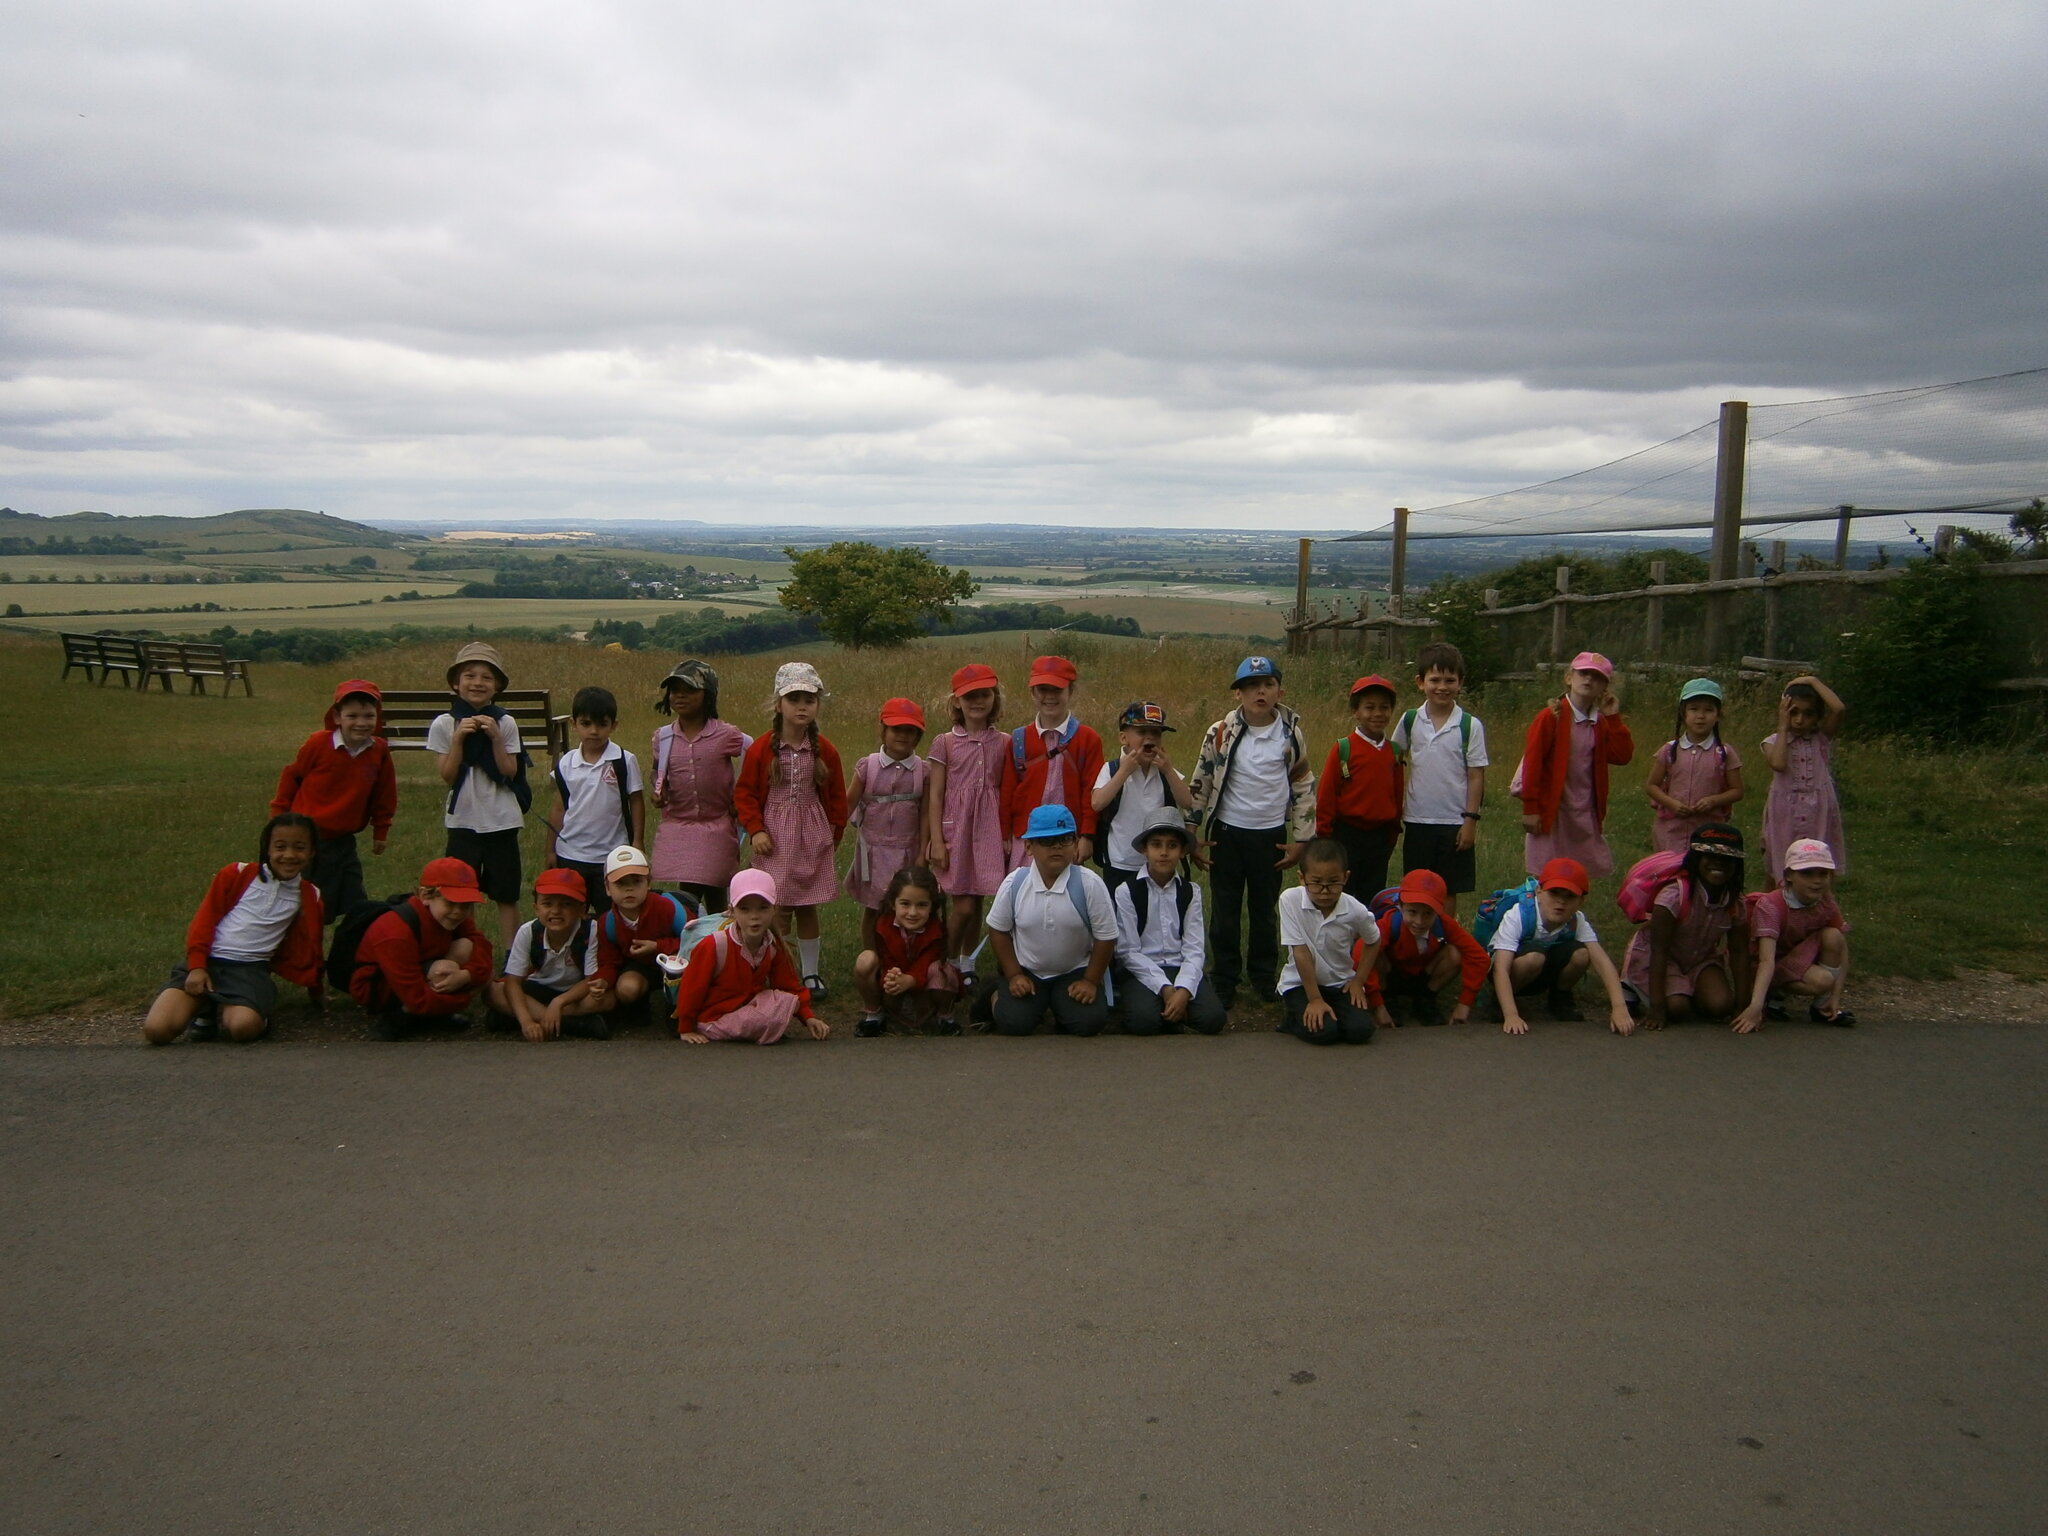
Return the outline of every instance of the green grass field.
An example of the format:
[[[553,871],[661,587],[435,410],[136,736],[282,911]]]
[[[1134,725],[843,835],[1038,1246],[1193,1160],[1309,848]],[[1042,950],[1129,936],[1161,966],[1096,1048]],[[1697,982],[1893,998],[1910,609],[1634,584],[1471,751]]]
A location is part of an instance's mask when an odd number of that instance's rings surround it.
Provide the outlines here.
[[[279,770],[318,721],[336,680],[360,672],[396,688],[440,685],[445,647],[395,649],[336,667],[258,666],[255,698],[186,697],[64,682],[54,640],[0,637],[0,711],[37,733],[37,747],[0,760],[0,865],[6,875],[12,940],[0,956],[0,1010],[14,1017],[142,1005],[180,950],[183,930],[213,870],[250,854]],[[2048,979],[2048,924],[2030,893],[2048,837],[2048,763],[2032,753],[1937,754],[1917,748],[1843,742],[1837,757],[1856,871],[1844,891],[1859,972],[1940,980],[1959,965]],[[1130,697],[1162,700],[1176,726],[1174,759],[1191,768],[1197,730],[1228,708],[1235,643],[1135,641],[1065,634],[1057,647],[1082,667],[1078,713],[1101,729]],[[927,641],[901,651],[849,653],[809,646],[830,690],[822,726],[849,759],[874,747],[876,708],[892,694],[922,698],[934,720],[951,670],[966,659],[986,660],[1016,687],[1029,659],[1053,639],[1039,632]],[[517,686],[549,686],[561,711],[578,685],[604,684],[622,700],[621,740],[643,755],[658,717],[650,705],[672,656],[510,642],[504,648]],[[1519,879],[1518,808],[1504,795],[1524,724],[1540,700],[1533,686],[1498,685],[1474,702],[1495,733],[1480,868],[1485,887]],[[381,860],[365,859],[373,891],[400,890],[441,846],[439,785],[422,753],[401,754],[401,807],[392,850]],[[1640,790],[1650,750],[1668,732],[1670,684],[1627,687],[1639,745],[1637,763],[1616,773],[1610,832],[1622,864],[1647,851],[1648,805]],[[1288,700],[1301,709],[1318,758],[1344,725],[1343,700],[1356,663],[1319,655],[1288,662]],[[1766,784],[1757,743],[1769,728],[1767,696],[1737,691],[1727,733],[1752,765],[1750,794],[1735,819],[1755,840]],[[726,716],[752,732],[763,728],[776,654],[720,660]],[[846,999],[856,914],[843,901],[826,910],[827,977]],[[1607,880],[1595,890],[1594,920],[1612,946],[1626,937]],[[537,814],[526,835],[529,869],[542,848]],[[412,618],[423,605],[378,605],[374,613]]]

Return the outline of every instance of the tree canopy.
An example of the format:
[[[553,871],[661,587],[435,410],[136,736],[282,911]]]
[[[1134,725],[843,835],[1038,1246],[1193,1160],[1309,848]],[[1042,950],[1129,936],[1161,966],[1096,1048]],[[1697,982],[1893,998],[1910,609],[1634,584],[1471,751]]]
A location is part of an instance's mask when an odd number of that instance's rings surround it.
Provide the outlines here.
[[[940,566],[920,549],[909,547],[886,548],[862,541],[839,541],[820,549],[801,552],[784,548],[793,568],[779,595],[782,605],[796,612],[815,615],[824,636],[850,649],[899,646],[925,633],[925,620],[945,621],[956,604],[974,594],[978,587],[967,571]]]

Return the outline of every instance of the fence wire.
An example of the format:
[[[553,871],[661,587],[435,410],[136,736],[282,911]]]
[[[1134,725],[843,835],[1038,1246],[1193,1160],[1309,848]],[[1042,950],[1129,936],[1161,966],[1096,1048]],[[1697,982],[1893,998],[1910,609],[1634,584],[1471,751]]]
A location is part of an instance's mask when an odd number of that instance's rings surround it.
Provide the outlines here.
[[[1743,522],[1748,526],[1833,521],[1845,506],[1856,516],[2003,517],[2048,494],[2048,368],[1993,377],[1856,396],[1749,406]],[[1410,512],[1410,540],[1662,531],[1711,527],[1720,425],[1710,421],[1665,442],[1573,475],[1504,493]],[[1360,542],[1391,540],[1391,526],[1349,537]]]

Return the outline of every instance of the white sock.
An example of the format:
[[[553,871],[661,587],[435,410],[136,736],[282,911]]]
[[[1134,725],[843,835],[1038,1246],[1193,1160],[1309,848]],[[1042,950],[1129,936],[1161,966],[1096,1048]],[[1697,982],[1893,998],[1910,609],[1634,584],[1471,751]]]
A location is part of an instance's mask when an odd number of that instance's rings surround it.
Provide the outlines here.
[[[821,940],[817,938],[804,939],[800,938],[799,943],[803,975],[807,976],[819,974]]]

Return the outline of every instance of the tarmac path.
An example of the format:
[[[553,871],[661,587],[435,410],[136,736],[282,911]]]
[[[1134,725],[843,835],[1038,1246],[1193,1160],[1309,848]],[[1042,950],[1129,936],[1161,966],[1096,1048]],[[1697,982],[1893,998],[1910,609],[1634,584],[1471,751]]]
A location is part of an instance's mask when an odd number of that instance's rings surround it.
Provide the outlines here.
[[[1,1050],[0,1527],[9,1532],[647,1532],[2038,1533],[2048,1518],[2048,1033],[2032,1026],[1777,1027],[1747,1042],[1703,1027],[1632,1039],[1543,1024],[1521,1042],[1484,1028],[1399,1031],[1363,1049],[1312,1050],[1278,1037],[837,1041],[688,1050],[654,1041]]]

